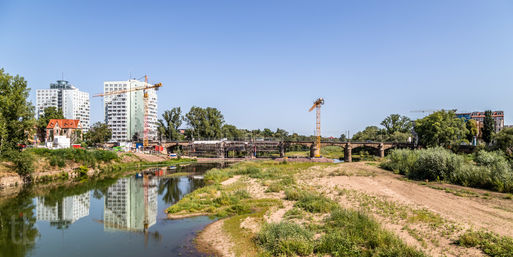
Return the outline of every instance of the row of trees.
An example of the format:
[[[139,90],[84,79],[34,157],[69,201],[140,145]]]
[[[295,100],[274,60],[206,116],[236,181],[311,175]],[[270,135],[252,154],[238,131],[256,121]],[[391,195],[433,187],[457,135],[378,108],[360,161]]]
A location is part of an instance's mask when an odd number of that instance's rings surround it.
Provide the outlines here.
[[[224,116],[217,108],[209,107],[204,108],[193,106],[184,116],[180,107],[176,107],[166,111],[162,115],[162,119],[159,120],[158,132],[160,140],[167,140],[171,141],[182,140],[188,140],[217,139],[226,138],[230,140],[259,139],[257,138],[273,139],[302,140],[306,140],[312,137],[302,136],[295,133],[291,135],[286,131],[279,128],[275,131],[267,128],[254,130],[240,129],[233,125],[225,123]],[[182,133],[180,133],[180,127],[185,123],[189,127]]]

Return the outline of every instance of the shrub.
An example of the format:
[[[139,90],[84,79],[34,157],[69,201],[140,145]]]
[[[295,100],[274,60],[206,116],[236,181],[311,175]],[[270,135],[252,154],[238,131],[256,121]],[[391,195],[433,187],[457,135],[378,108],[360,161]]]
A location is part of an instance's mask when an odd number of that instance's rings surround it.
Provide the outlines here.
[[[283,256],[281,255],[293,256],[297,255],[302,256],[309,255],[313,253],[314,246],[313,233],[297,224],[286,222],[282,222],[280,223],[266,224],[256,238],[257,243],[273,256]]]
[[[463,157],[457,155],[441,147],[440,147],[421,150],[418,158],[414,166],[412,171],[408,173],[408,177],[412,179],[444,180],[449,177],[452,171],[460,169],[464,162]]]
[[[24,151],[9,150],[4,153],[4,155],[8,161],[11,161],[15,166],[15,171],[21,176],[25,176],[31,174],[33,171],[33,167],[34,157],[30,152]]]
[[[395,172],[404,175],[408,175],[412,171],[417,160],[419,156],[418,151],[414,151],[407,149],[394,149],[387,157],[388,161],[381,163],[381,167]]]

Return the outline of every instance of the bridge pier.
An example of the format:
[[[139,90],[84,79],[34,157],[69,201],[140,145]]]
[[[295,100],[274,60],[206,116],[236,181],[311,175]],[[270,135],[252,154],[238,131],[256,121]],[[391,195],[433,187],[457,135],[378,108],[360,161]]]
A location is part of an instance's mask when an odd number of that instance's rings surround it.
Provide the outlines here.
[[[285,156],[285,146],[283,142],[280,142],[279,146],[279,150],[280,158],[286,157]]]
[[[219,145],[218,149],[217,150],[217,154],[218,158],[224,159],[225,158],[227,153],[226,153],[224,145],[224,142],[221,142]]]
[[[379,154],[380,158],[384,158],[385,156],[385,150],[384,145],[385,144],[381,143],[379,145]]]
[[[310,158],[314,158],[315,156],[316,148],[313,143],[312,145],[311,143],[310,148]]]
[[[352,147],[350,143],[346,143],[344,150],[344,161],[347,162],[352,162]]]

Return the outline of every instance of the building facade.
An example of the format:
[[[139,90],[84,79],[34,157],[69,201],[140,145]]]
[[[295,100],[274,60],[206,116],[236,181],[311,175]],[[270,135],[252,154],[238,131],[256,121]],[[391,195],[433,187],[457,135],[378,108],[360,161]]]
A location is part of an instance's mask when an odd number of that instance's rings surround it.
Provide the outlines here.
[[[132,141],[135,136],[142,141],[144,134],[144,94],[143,90],[132,91],[135,88],[145,87],[146,83],[136,80],[130,80],[126,81],[108,81],[104,82],[104,93],[116,91],[130,91],[123,93],[112,95],[104,95],[104,104],[105,122],[112,131],[111,142],[125,142]],[[147,89],[148,99],[148,140],[157,140],[157,95],[155,89]]]
[[[484,126],[484,124],[485,112],[472,112],[470,113],[460,113],[456,114],[457,117],[466,120],[472,119],[476,121],[478,129],[478,138],[480,138],[482,134],[482,130]],[[503,129],[504,129],[504,111],[492,111],[492,117],[494,121],[494,128],[496,133],[497,133]]]
[[[80,120],[85,132],[87,131],[90,125],[90,104],[89,93],[80,91],[74,86],[67,81],[63,80],[59,80],[55,83],[51,83],[49,89],[40,89],[36,90],[36,99],[37,117],[44,115],[44,109],[50,107],[55,107],[62,110],[65,119],[76,119]]]

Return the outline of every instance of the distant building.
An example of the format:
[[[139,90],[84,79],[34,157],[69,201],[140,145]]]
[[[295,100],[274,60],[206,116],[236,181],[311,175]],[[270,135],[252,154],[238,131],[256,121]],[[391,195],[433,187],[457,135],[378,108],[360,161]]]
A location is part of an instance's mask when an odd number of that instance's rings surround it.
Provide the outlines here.
[[[90,122],[90,104],[89,93],[80,91],[66,80],[58,80],[57,83],[50,83],[50,89],[40,89],[36,90],[36,101],[37,117],[44,115],[44,109],[50,107],[55,107],[62,110],[65,119],[79,119],[85,131],[89,130]]]
[[[77,134],[76,131],[82,132],[83,128],[80,120],[66,119],[51,119],[48,124],[46,128],[46,137],[45,142],[53,141],[54,143],[58,145],[58,148],[67,147],[71,147],[70,143],[73,143],[78,137],[82,138],[82,133]],[[67,142],[67,146],[62,146],[62,141]]]
[[[485,112],[473,112],[471,113],[459,113],[455,115],[459,118],[463,118],[465,121],[471,119],[475,120],[477,124],[478,130],[478,138],[481,137],[482,131],[484,124]],[[494,121],[494,128],[496,133],[504,129],[504,112],[502,111],[493,111],[492,113],[492,117]]]
[[[131,141],[135,136],[142,140],[144,135],[144,95],[143,90],[139,90],[115,95],[108,95],[104,96],[104,104],[105,122],[112,131],[111,142],[124,142]],[[149,141],[157,139],[157,95],[155,89],[147,89],[148,97],[148,122],[149,126],[148,137]],[[146,83],[136,80],[130,80],[126,81],[108,81],[104,82],[104,93],[122,90],[130,90],[137,87],[144,87]]]

